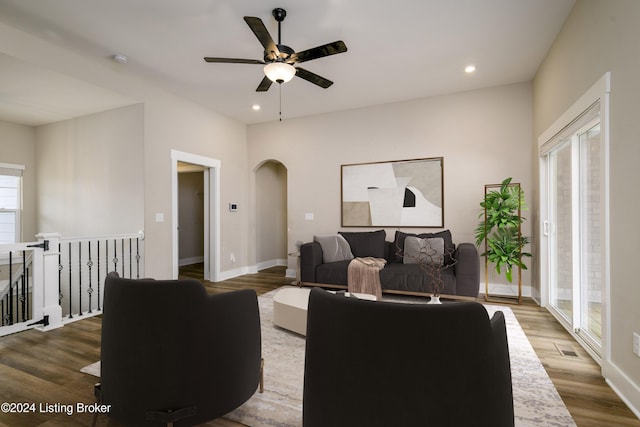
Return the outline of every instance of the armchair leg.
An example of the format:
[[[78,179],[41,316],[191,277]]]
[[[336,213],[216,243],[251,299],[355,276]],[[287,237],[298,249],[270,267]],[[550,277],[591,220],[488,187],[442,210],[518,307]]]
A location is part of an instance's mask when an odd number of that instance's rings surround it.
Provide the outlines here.
[[[264,392],[264,360],[265,359],[261,358],[260,367],[260,375],[259,388],[259,392],[262,393]]]
[[[101,384],[102,383],[98,383],[94,385],[94,395],[96,398],[96,403],[100,404],[102,403]],[[99,411],[95,411],[93,414],[92,418],[91,427],[95,427],[97,422],[98,412]]]

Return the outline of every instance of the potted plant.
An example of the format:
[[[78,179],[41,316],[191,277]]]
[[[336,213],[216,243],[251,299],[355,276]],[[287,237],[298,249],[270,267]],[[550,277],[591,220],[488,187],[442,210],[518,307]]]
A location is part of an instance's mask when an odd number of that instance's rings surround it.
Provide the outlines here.
[[[407,236],[404,244],[405,250],[396,245],[396,254],[404,259],[404,263],[418,264],[422,272],[425,276],[429,277],[432,289],[432,293],[429,303],[436,304],[440,304],[440,293],[444,287],[444,280],[442,276],[443,270],[453,267],[457,262],[452,252],[447,250],[443,238],[427,238],[419,236]],[[412,246],[412,250],[407,250],[408,246]],[[445,259],[449,260],[445,263]]]
[[[527,266],[522,262],[522,257],[531,257],[530,253],[523,251],[524,246],[529,243],[529,239],[521,235],[521,225],[525,219],[521,214],[521,210],[526,210],[526,205],[524,199],[524,194],[519,184],[511,184],[512,178],[507,178],[498,186],[486,186],[484,199],[480,204],[482,211],[478,216],[483,219],[478,225],[475,232],[476,243],[478,247],[486,240],[485,252],[480,255],[485,256],[487,260],[495,265],[495,270],[500,275],[504,269],[507,281],[512,282],[513,276],[513,268],[518,267],[526,270]],[[497,188],[487,193],[486,189],[490,187]]]

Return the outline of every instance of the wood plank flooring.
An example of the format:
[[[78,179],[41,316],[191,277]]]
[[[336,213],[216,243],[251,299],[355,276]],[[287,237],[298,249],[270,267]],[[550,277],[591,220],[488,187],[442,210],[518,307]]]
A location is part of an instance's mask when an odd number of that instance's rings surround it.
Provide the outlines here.
[[[94,317],[81,320],[46,333],[33,330],[0,338],[0,402],[24,402],[72,404],[79,402],[89,404],[94,402],[93,389],[96,378],[78,371],[83,367],[98,360],[100,352],[100,317]],[[640,426],[640,422],[608,386],[601,377],[599,367],[582,349],[546,310],[542,309],[528,299],[521,305],[509,305],[515,314],[578,426]],[[242,288],[255,289],[259,295],[291,282],[284,278],[284,268],[276,267],[218,283],[204,282],[208,292],[217,293]],[[40,413],[37,409],[35,413],[12,414],[0,412],[0,427],[67,426],[89,426],[91,421],[91,414]],[[571,345],[578,354],[578,358],[568,358],[559,353],[554,343]],[[196,266],[181,270],[181,277],[201,277],[201,270]],[[206,424],[207,426],[233,427],[242,425],[231,421],[220,419]],[[119,425],[104,415],[98,418],[98,425],[111,427]]]

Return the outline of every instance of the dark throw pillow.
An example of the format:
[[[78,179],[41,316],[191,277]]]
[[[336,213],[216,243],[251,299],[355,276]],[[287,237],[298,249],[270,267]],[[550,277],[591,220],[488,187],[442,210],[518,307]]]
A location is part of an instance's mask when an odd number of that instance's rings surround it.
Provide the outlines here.
[[[356,257],[366,257],[385,258],[385,245],[386,233],[383,229],[377,231],[369,232],[339,232],[348,242],[350,246],[352,254]]]

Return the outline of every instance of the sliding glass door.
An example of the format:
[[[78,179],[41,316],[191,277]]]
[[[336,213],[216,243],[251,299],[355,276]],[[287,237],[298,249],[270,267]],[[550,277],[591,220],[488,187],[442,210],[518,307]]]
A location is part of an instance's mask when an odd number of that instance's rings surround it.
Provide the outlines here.
[[[579,163],[580,167],[579,182],[580,195],[579,199],[580,207],[580,303],[580,332],[587,335],[587,338],[601,345],[602,329],[602,306],[603,272],[601,260],[603,256],[602,233],[602,209],[601,168],[600,126],[599,122],[579,133]]]
[[[572,175],[572,147],[569,141],[549,153],[549,170],[550,178],[549,182],[550,208],[546,225],[549,242],[549,255],[550,303],[567,321],[572,323],[573,315],[574,292],[573,288],[574,278],[573,260],[574,256],[572,218],[573,220],[572,201],[573,197],[571,181]]]
[[[599,356],[602,347],[603,281],[603,209],[604,203],[600,127],[599,109],[594,105],[591,112],[587,112],[577,121],[563,131],[543,153],[542,159],[546,167],[546,186],[543,190],[546,195],[546,219],[543,224],[547,247],[545,264],[547,269],[549,310]]]

